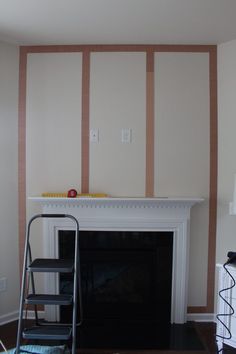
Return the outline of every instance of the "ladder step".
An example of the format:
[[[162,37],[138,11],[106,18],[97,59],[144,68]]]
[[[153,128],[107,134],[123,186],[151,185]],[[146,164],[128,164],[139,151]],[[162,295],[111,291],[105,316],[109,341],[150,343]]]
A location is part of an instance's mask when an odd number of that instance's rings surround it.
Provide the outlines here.
[[[24,329],[22,333],[23,338],[26,339],[36,339],[55,340],[66,340],[70,339],[72,331],[71,327],[62,327],[58,326],[54,325],[56,326],[38,326]]]
[[[53,272],[66,273],[73,272],[74,266],[74,261],[70,259],[48,259],[45,258],[41,259],[36,259],[28,266],[27,270],[31,272]]]
[[[59,295],[43,294],[29,294],[25,300],[26,305],[27,304],[34,304],[61,305],[68,305],[72,304],[72,299],[73,299],[72,295],[65,295],[57,294]]]

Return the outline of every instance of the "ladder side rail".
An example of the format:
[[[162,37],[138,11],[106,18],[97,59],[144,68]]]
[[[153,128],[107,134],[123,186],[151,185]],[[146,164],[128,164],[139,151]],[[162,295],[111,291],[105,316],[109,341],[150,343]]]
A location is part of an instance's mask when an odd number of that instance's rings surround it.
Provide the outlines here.
[[[32,293],[35,295],[36,293],[35,288],[34,273],[32,272],[30,272],[30,276],[32,289]],[[38,313],[37,306],[38,305],[34,305],[35,321],[37,326],[38,325],[39,325]],[[30,242],[28,246],[29,248],[29,262],[31,265],[32,261],[32,253],[30,244]]]
[[[18,354],[20,349],[20,343],[22,331],[22,324],[23,314],[24,302],[25,290],[26,280],[27,266],[28,258],[29,244],[30,230],[32,222],[37,218],[41,216],[39,215],[35,215],[35,216],[31,218],[28,224],[25,240],[24,253],[23,265],[22,278],[21,284],[20,303],[18,321],[17,340],[15,353]]]
[[[82,296],[81,287],[80,266],[79,242],[79,224],[77,219],[71,215],[66,215],[66,216],[74,221],[76,225],[75,236],[75,240],[74,261],[74,273],[73,294],[73,303],[72,324],[72,354],[76,354],[76,333],[77,325],[80,325],[82,322],[83,313],[82,304],[82,299],[81,294]],[[77,322],[77,298],[79,292],[80,315],[80,320],[78,324]]]
[[[81,325],[83,321],[83,313],[82,294],[81,275],[81,269],[80,254],[80,250],[79,243],[80,245],[79,238],[79,225],[78,220],[73,216],[65,213],[65,217],[67,217],[73,220],[76,224],[75,243],[74,263],[74,267],[76,276],[76,280],[75,285],[76,285],[73,290],[73,296],[75,300],[75,295],[74,291],[76,290],[76,295],[80,296],[79,297],[79,304],[80,318],[79,322],[76,323],[77,327]]]
[[[73,304],[72,323],[72,354],[75,354],[76,352],[76,331],[77,311],[77,267],[78,247],[78,225],[77,225],[75,233],[75,243],[74,262],[74,275],[73,280],[74,278],[73,291]]]
[[[79,322],[77,322],[77,326],[79,326],[82,324],[83,320],[83,309],[82,294],[81,275],[81,265],[80,254],[79,229],[79,224],[78,224],[77,233],[77,240],[75,250],[76,267],[76,271],[75,278],[76,276],[75,282],[77,285],[77,292],[79,300]],[[77,223],[79,222],[76,220]],[[76,299],[78,298],[76,297],[75,297]]]

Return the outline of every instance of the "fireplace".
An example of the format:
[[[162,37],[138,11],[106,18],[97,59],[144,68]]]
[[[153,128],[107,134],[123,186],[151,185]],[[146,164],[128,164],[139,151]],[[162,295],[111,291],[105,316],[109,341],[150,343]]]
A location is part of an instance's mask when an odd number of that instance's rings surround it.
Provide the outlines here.
[[[204,200],[200,198],[54,198],[32,197],[30,201],[39,205],[44,213],[59,213],[70,214],[74,216],[78,219],[81,231],[116,232],[126,232],[132,238],[135,232],[146,232],[155,234],[157,239],[162,232],[165,235],[172,234],[172,264],[171,297],[169,309],[171,323],[180,324],[186,322],[187,308],[188,264],[189,241],[190,225],[190,210],[193,205]],[[44,257],[59,257],[58,237],[60,231],[67,231],[72,230],[74,226],[71,221],[64,219],[51,219],[45,220],[43,232],[44,234]],[[45,292],[54,293],[59,289],[59,282],[55,275],[49,273],[45,275]],[[59,320],[61,316],[56,308],[45,306],[45,317],[49,320]],[[133,254],[131,250],[126,251],[130,253],[128,258],[132,257],[135,266],[137,255]],[[119,272],[119,263],[117,260],[113,270]],[[143,253],[141,257],[143,261],[149,257]],[[158,299],[157,292],[154,297]],[[145,292],[141,295],[145,298]],[[145,267],[150,267],[150,264]]]
[[[129,231],[80,231],[80,247],[84,321],[87,325],[94,323],[102,325],[115,323],[137,325],[170,323],[171,319],[172,260],[173,250],[173,232]],[[74,250],[74,231],[59,230],[58,234],[59,250],[59,258],[73,258]],[[72,282],[69,274],[61,274],[59,288],[61,293],[72,294]],[[60,307],[60,321],[65,322],[71,321],[71,310],[66,307]]]

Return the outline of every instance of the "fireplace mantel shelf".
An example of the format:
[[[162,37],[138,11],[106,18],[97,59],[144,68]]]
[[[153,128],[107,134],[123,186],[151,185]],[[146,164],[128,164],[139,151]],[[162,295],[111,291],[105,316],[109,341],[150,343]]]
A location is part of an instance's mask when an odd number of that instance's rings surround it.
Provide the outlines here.
[[[29,197],[29,200],[36,202],[43,206],[49,205],[68,206],[74,206],[82,208],[84,207],[109,208],[128,208],[126,207],[137,208],[191,208],[193,205],[204,201],[204,198],[180,198],[182,197],[174,198],[167,197],[153,198],[134,198],[118,197],[100,198],[82,197],[78,198],[48,197]]]

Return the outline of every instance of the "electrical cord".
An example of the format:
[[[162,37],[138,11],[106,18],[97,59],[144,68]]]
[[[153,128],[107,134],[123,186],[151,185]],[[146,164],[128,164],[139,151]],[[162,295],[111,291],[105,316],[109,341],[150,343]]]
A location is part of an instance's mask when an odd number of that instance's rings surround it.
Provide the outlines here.
[[[223,264],[223,267],[231,279],[232,281],[232,285],[219,291],[218,295],[227,305],[229,307],[230,311],[229,313],[221,313],[216,315],[217,320],[219,321],[226,330],[228,332],[228,336],[224,336],[217,334],[216,333],[216,337],[223,339],[223,340],[226,339],[228,340],[232,338],[232,334],[230,330],[220,317],[224,317],[231,316],[235,313],[234,309],[228,301],[224,298],[222,294],[227,291],[233,289],[236,284],[236,282],[234,278],[227,268],[228,267],[226,266],[236,260],[231,258],[228,261]],[[216,352],[219,353],[223,351],[223,350],[223,348]]]

